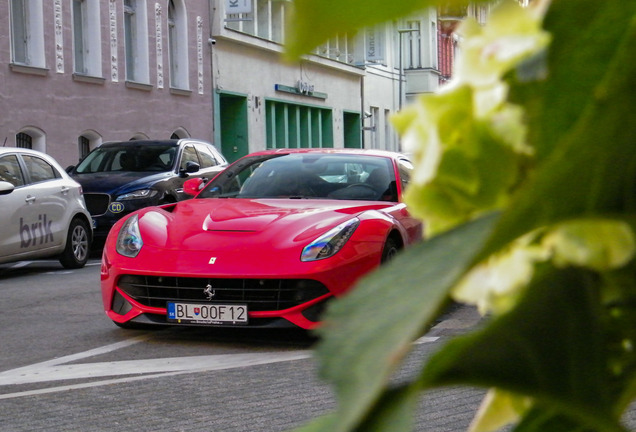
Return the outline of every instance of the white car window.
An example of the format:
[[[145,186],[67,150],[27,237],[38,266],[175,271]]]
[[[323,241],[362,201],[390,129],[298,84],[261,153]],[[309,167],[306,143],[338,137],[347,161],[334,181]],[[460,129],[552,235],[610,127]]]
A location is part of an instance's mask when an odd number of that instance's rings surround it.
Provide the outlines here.
[[[30,183],[35,183],[55,179],[60,177],[60,174],[56,171],[54,167],[39,157],[27,155],[23,155],[23,159],[30,178]]]
[[[0,158],[0,180],[5,181],[11,183],[16,187],[24,185],[24,180],[22,172],[19,165],[17,157],[14,155],[8,155]]]

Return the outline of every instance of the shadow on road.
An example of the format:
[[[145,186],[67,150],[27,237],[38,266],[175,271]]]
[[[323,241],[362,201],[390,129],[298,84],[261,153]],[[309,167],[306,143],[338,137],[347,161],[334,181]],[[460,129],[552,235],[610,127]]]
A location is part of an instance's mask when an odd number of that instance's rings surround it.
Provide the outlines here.
[[[199,327],[159,326],[140,329],[120,329],[116,328],[113,330],[132,337],[146,333],[151,333],[153,343],[157,344],[182,345],[191,347],[195,344],[200,345],[215,345],[224,344],[235,349],[241,346],[252,349],[259,347],[266,350],[279,349],[311,349],[319,339],[311,332],[300,329],[270,329],[248,328],[218,327]]]

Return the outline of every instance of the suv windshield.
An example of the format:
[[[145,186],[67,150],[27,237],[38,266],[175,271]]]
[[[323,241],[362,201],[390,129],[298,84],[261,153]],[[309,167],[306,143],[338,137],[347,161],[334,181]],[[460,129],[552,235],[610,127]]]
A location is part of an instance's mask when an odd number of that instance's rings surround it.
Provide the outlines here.
[[[394,172],[390,158],[360,155],[332,154],[278,154],[272,155],[248,157],[230,168],[210,182],[196,198],[308,198],[397,201],[397,191]]]
[[[76,172],[80,174],[88,173],[109,172],[156,172],[167,171],[173,169],[177,151],[177,147],[172,145],[122,145],[120,146],[109,146],[99,147],[88,155],[76,168]]]

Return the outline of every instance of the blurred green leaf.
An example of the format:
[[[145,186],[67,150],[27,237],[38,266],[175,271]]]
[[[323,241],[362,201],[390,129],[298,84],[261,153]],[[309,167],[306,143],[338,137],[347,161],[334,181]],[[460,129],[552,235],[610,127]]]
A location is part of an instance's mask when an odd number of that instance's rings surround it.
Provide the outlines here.
[[[404,0],[389,2],[382,0],[293,0],[293,10],[287,31],[286,53],[288,58],[295,59],[312,50],[334,36],[348,33],[352,34],[361,28],[387,22],[410,14],[416,11],[442,4],[446,6],[464,6],[468,3],[463,0]]]
[[[557,411],[548,407],[532,409],[514,429],[514,432],[534,432],[538,431],[545,432],[597,432],[599,429],[582,427],[581,424],[576,422]]]
[[[311,421],[311,422],[296,429],[294,429],[294,432],[319,432],[330,431],[335,430],[337,424],[339,420],[335,414],[331,413],[315,419]]]
[[[633,126],[634,98],[636,91],[636,59],[633,55],[633,48],[636,44],[636,2],[600,1],[554,1],[548,20],[549,30],[554,32],[553,52],[550,56],[549,77],[544,84],[526,89],[523,101],[532,114],[529,130],[538,131],[532,144],[539,148],[540,159],[536,174],[525,183],[503,216],[493,240],[484,252],[484,256],[498,249],[513,239],[538,227],[552,224],[570,218],[620,212],[626,209],[626,203],[633,203],[636,195],[636,152],[631,151],[636,141],[636,130]],[[613,21],[603,23],[614,39],[608,42],[606,34],[599,38],[598,22],[590,28],[577,24],[575,28],[560,22],[565,17],[576,17],[580,14],[600,20],[615,17]],[[578,71],[588,66],[597,73],[591,77],[589,72],[581,73],[587,86],[582,88],[578,84]],[[579,52],[591,52],[595,58],[584,65],[577,64]],[[603,61],[602,69],[590,64]],[[555,106],[563,108],[558,112],[553,111]],[[545,131],[550,131],[551,137],[545,136]]]
[[[413,429],[413,415],[419,400],[419,388],[414,385],[403,385],[398,387],[389,389],[381,395],[382,397],[371,412],[365,419],[363,423],[356,428],[357,431],[374,432],[381,432],[385,431],[398,432],[411,432]]]
[[[339,401],[338,422],[331,431],[349,430],[359,424],[379,398],[383,387],[410,348],[413,341],[424,333],[447,301],[449,287],[453,285],[471,263],[489,235],[497,219],[496,215],[490,215],[409,248],[370,277],[362,279],[350,293],[331,304],[319,333],[324,338],[318,345],[316,355],[321,364],[320,371],[322,376],[334,384]]]
[[[496,319],[479,332],[452,340],[429,360],[421,376],[423,387],[462,383],[498,388],[535,398],[538,407],[548,407],[577,421],[581,426],[598,430],[623,431],[615,419],[614,405],[618,396],[610,391],[608,364],[610,358],[601,324],[603,311],[600,299],[601,280],[597,274],[579,269],[570,269],[550,271],[539,277],[530,285],[525,296],[513,311]]]
[[[412,386],[384,391],[391,375],[410,348],[410,342],[425,331],[447,300],[448,291],[473,263],[501,249],[511,241],[539,227],[587,216],[621,216],[636,209],[636,129],[633,125],[636,88],[636,1],[612,0],[553,1],[545,22],[554,39],[547,55],[547,78],[538,82],[519,81],[510,76],[512,101],[526,108],[530,142],[537,150],[534,169],[499,220],[492,216],[474,221],[408,250],[391,263],[363,280],[348,296],[335,302],[329,309],[317,355],[321,364],[321,374],[333,383],[340,403],[336,414],[320,419],[310,430],[390,430],[391,419],[409,415]],[[535,397],[538,404],[521,420],[517,432],[578,430],[623,431],[616,418],[636,395],[635,352],[621,350],[620,343],[633,342],[636,319],[632,305],[636,284],[632,275],[613,285],[589,272],[571,269],[547,273],[534,280],[522,304],[478,333],[456,339],[433,357],[422,376],[422,383],[428,386],[462,383],[501,388]],[[295,58],[339,33],[393,19],[421,8],[449,2],[432,0],[393,2],[296,0],[295,18],[289,33],[289,54]],[[603,316],[601,293],[607,298],[609,290],[615,296],[617,317]],[[394,405],[387,405],[392,394],[403,397]]]
[[[385,391],[376,406],[364,420],[363,424],[357,426],[354,430],[369,432],[380,432],[384,431],[399,432],[408,432],[412,431],[413,425],[413,415],[419,399],[419,389],[414,385],[402,385]],[[295,430],[295,432],[315,432],[334,431],[339,429],[340,419],[332,413],[314,420],[310,423],[300,428]]]
[[[571,130],[599,95],[599,85],[602,81],[611,82],[616,77],[611,75],[618,70],[610,70],[611,65],[634,64],[632,53],[633,43],[629,45],[631,28],[636,8],[636,2],[620,0],[573,0],[567,1],[553,1],[544,23],[544,28],[552,34],[553,40],[548,52],[548,69],[549,79],[533,83],[524,82],[512,90],[511,101],[525,105],[530,121],[530,140],[537,150],[537,155],[540,161],[557,149],[560,142]],[[616,50],[619,44],[630,49],[621,53]]]

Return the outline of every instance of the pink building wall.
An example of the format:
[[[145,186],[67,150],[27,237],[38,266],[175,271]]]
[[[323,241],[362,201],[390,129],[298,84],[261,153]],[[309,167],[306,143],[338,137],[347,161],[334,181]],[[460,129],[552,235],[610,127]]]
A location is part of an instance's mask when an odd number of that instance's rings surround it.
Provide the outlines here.
[[[149,83],[142,85],[127,83],[125,78],[124,19],[123,0],[100,0],[101,52],[101,79],[77,79],[73,72],[73,45],[71,0],[42,0],[45,67],[32,69],[11,65],[11,51],[9,1],[0,1],[0,31],[0,145],[15,146],[15,134],[25,131],[40,131],[43,137],[33,147],[54,156],[63,166],[77,163],[79,157],[78,136],[87,134],[95,138],[91,146],[107,141],[144,137],[155,139],[168,138],[174,133],[212,141],[213,133],[209,37],[209,6],[207,0],[182,2],[187,12],[187,37],[189,73],[189,91],[175,91],[170,89],[167,10],[168,0],[147,0]],[[115,56],[111,56],[111,34],[117,46]]]

